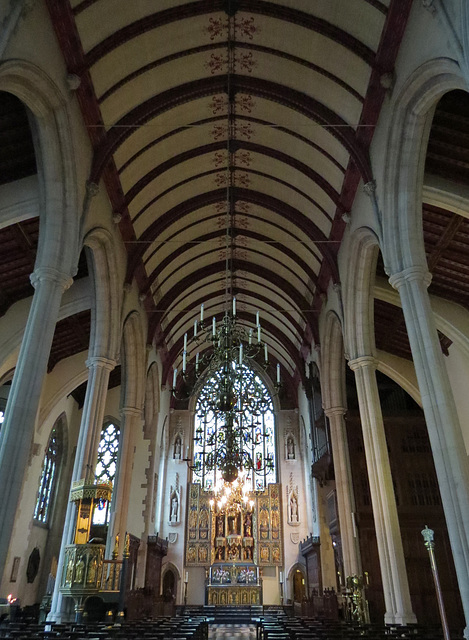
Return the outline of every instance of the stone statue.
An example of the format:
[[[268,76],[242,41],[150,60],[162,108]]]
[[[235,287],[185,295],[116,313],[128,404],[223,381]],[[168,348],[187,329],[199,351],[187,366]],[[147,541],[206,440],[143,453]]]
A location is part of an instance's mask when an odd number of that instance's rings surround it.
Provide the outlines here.
[[[181,438],[178,434],[177,436],[174,445],[174,453],[173,455],[174,459],[181,459]]]
[[[173,495],[171,501],[171,508],[170,519],[172,522],[176,522],[178,518],[178,499],[176,493],[173,493]]]
[[[298,504],[297,499],[295,493],[292,493],[290,499],[290,521],[293,522],[298,522]]]
[[[295,448],[294,441],[292,436],[288,436],[287,441],[287,459],[290,460],[294,460],[295,458]]]

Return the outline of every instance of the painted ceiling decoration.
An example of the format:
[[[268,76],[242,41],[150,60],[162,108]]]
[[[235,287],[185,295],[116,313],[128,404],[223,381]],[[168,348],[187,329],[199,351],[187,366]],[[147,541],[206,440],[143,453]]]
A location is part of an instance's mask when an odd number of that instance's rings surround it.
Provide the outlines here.
[[[350,211],[358,186],[374,179],[368,152],[411,6],[411,0],[314,0],[161,0],[117,1],[99,0],[46,0],[69,75],[75,76],[76,94],[93,149],[89,182],[104,185],[128,252],[127,281],[136,280],[150,318],[148,339],[166,350],[164,376],[168,375],[203,301],[207,316],[222,317],[224,306],[227,157],[229,153],[235,214],[233,218],[233,290],[237,297],[240,322],[253,326],[259,308],[268,349],[285,372],[292,388],[304,373],[302,356],[318,333],[317,319],[329,282],[339,283],[336,257],[345,227],[344,214]],[[237,117],[231,135],[226,121],[231,99]],[[233,70],[228,70],[228,50],[233,54]]]

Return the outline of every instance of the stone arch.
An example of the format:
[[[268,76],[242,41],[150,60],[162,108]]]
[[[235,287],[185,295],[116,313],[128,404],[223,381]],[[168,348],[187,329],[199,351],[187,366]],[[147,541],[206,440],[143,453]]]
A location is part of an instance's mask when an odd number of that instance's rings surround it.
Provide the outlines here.
[[[363,227],[354,232],[350,246],[350,256],[357,256],[349,265],[344,292],[344,318],[346,357],[351,360],[364,355],[375,355],[373,287],[375,276],[379,245],[378,239],[375,233],[368,227]]]
[[[75,153],[69,114],[68,102],[58,88],[44,71],[32,63],[22,60],[8,60],[0,65],[0,90],[12,93],[25,103],[32,114],[31,122],[37,161],[40,199],[40,229],[38,249],[35,266],[58,269],[66,276],[72,276],[76,271],[79,253],[79,238],[78,191],[75,166]]]
[[[416,266],[428,270],[424,248],[421,211],[423,178],[426,150],[434,108],[443,94],[455,89],[468,90],[468,84],[456,62],[447,58],[439,58],[425,63],[413,72],[402,89],[394,105],[388,141],[386,146],[387,152],[384,168],[382,225],[383,229],[383,243],[382,250],[387,273],[391,275],[402,271],[407,268]]]
[[[145,437],[150,438],[156,436],[157,420],[158,414],[160,410],[160,382],[158,364],[154,361],[150,366],[147,372],[145,390],[144,418],[145,420]]]
[[[115,240],[112,235],[106,228],[97,227],[90,230],[84,238],[84,245],[87,250],[87,259],[94,291],[93,302],[91,306],[92,316],[89,352],[91,357],[105,357],[113,360],[117,359],[121,334],[122,283],[119,277],[119,269],[115,247]]]
[[[323,342],[324,348],[321,352],[322,356],[321,381],[322,397],[325,410],[335,407],[345,407],[346,402],[345,379],[344,345],[342,331],[342,326],[339,318],[335,312],[331,311],[327,315]]]
[[[181,575],[179,570],[177,566],[170,561],[162,566],[161,577],[160,591],[161,595],[165,596],[163,589],[165,582],[165,576],[170,572],[173,574],[175,579],[173,596],[177,597],[178,590],[178,586],[181,581]]]
[[[127,317],[124,322],[123,331],[123,381],[122,406],[139,410],[143,409],[145,386],[145,369],[146,357],[145,334],[143,327],[141,315],[136,311],[132,311]]]
[[[295,596],[294,589],[294,584],[295,576],[300,573],[304,582],[304,595],[307,596],[306,573],[306,566],[300,562],[296,562],[291,566],[286,575],[285,585],[286,589],[285,597],[293,602]]]

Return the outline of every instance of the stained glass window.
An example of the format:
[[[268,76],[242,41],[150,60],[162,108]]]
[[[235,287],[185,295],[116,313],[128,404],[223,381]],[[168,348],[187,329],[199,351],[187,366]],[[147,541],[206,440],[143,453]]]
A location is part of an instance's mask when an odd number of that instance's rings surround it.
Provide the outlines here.
[[[224,438],[227,421],[231,420],[237,435],[235,446],[239,448],[243,468],[248,472],[247,481],[254,491],[261,491],[270,483],[276,482],[275,429],[272,399],[265,385],[257,373],[243,365],[241,375],[236,376],[234,386],[234,396],[237,403],[230,414],[214,409],[214,400],[222,389],[222,370],[217,371],[205,384],[199,396],[196,406],[195,425],[193,482],[200,483],[205,490],[211,490],[221,482],[220,460],[225,455],[226,445]]]
[[[98,455],[95,476],[96,484],[109,484],[113,485],[116,473],[120,431],[119,427],[112,423],[107,423],[102,430],[101,438],[98,450]],[[109,504],[105,501],[98,503],[93,514],[93,524],[108,524],[110,515]]]
[[[58,467],[62,453],[62,445],[61,428],[56,425],[52,430],[45,456],[43,464],[38,494],[34,514],[34,519],[39,522],[43,523],[47,523],[50,513],[57,475]]]

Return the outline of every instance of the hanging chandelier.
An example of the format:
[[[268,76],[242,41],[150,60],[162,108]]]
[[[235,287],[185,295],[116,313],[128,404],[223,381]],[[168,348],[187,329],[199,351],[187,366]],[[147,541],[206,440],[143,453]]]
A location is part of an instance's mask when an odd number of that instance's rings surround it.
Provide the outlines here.
[[[192,336],[185,334],[182,351],[178,358],[179,368],[173,370],[172,394],[177,399],[186,399],[201,392],[205,380],[216,378],[216,383],[212,384],[204,399],[204,412],[217,416],[216,423],[220,426],[207,435],[197,431],[194,439],[198,450],[193,460],[187,460],[191,469],[201,477],[208,470],[220,469],[224,482],[233,483],[240,473],[260,472],[274,468],[273,455],[260,452],[259,442],[269,437],[265,428],[253,430],[253,421],[258,420],[265,408],[259,398],[262,394],[256,393],[245,384],[246,371],[264,370],[275,383],[275,394],[279,390],[281,379],[280,363],[270,372],[268,345],[263,339],[259,310],[250,325],[241,325],[237,320],[237,302],[233,294],[235,241],[236,189],[236,152],[238,148],[236,130],[236,93],[232,81],[236,68],[236,1],[228,0],[226,12],[228,16],[227,59],[227,136],[225,254],[225,306],[223,318],[219,322],[214,315],[208,325],[204,316],[205,310],[203,303],[200,309],[200,319],[195,319]],[[254,376],[254,386],[263,387],[260,378]]]
[[[245,482],[247,476],[246,472],[242,472],[237,479],[230,483],[226,482],[220,483],[214,490],[214,497],[209,502],[212,511],[219,515],[225,514],[229,516],[235,516],[240,513],[248,512],[252,512],[254,505],[254,501],[247,485]]]
[[[268,346],[262,339],[262,330],[259,311],[255,312],[255,325],[248,328],[239,324],[236,317],[236,299],[233,295],[233,264],[235,249],[235,235],[234,231],[236,210],[235,196],[236,152],[238,148],[236,137],[236,93],[232,83],[236,62],[236,26],[235,17],[237,10],[237,0],[227,0],[226,12],[228,16],[227,25],[228,32],[227,43],[227,135],[225,253],[225,312],[221,322],[217,323],[216,316],[212,317],[211,322],[207,326],[204,315],[205,309],[202,303],[200,310],[200,320],[195,319],[192,337],[184,334],[184,346],[178,358],[180,365],[173,370],[172,395],[178,399],[186,399],[200,390],[200,381],[221,368],[224,373],[224,381],[218,397],[214,399],[212,408],[221,411],[232,411],[235,401],[233,390],[237,373],[236,364],[250,366],[255,362],[266,370],[269,366]],[[280,384],[280,365],[277,363],[276,378],[277,391]]]

